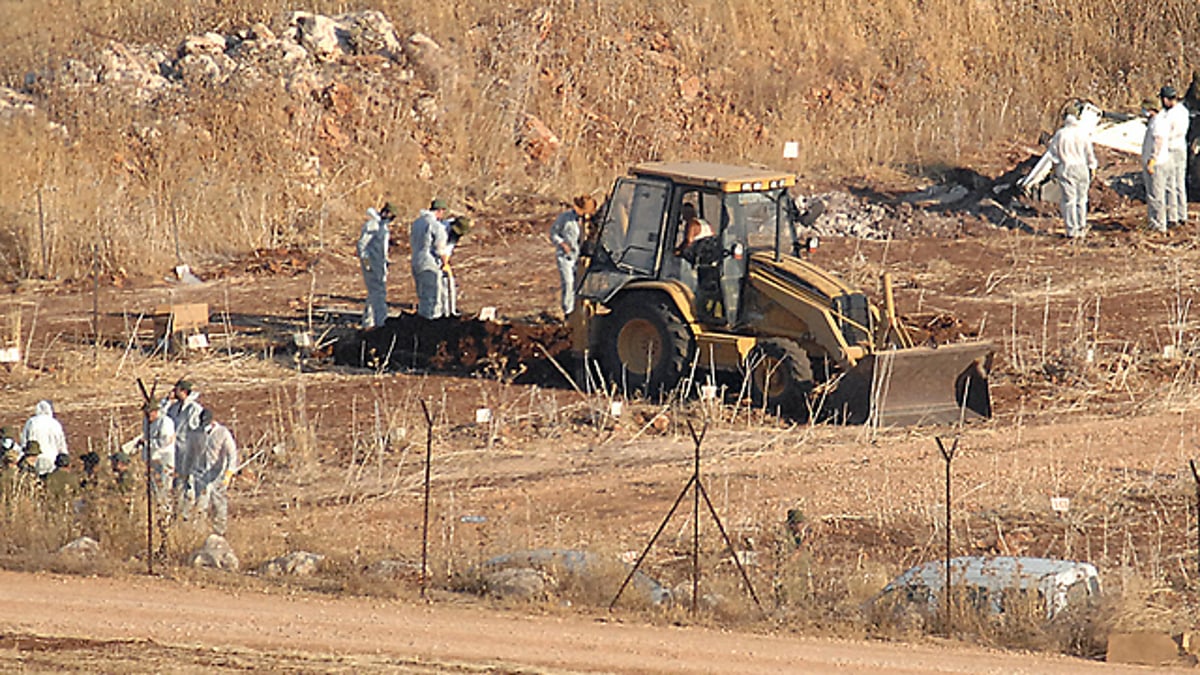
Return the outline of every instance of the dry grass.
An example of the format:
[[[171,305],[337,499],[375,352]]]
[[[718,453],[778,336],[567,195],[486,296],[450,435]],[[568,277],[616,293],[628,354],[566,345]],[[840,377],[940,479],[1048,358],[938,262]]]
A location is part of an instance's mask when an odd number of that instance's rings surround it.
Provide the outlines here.
[[[592,3],[434,6],[415,2],[375,2],[397,25],[398,34],[427,31],[453,54],[455,77],[434,92],[437,121],[413,119],[411,109],[427,92],[368,71],[336,66],[329,75],[358,92],[360,109],[334,121],[351,142],[327,142],[329,115],[316,100],[297,98],[273,80],[193,89],[151,107],[131,105],[117,90],[77,91],[38,80],[39,117],[7,121],[11,160],[1,168],[0,274],[15,277],[84,275],[96,246],[106,272],[169,264],[178,256],[186,261],[218,252],[289,243],[348,246],[349,222],[383,194],[414,207],[437,191],[483,214],[502,211],[531,195],[550,202],[582,190],[598,190],[630,162],[652,158],[691,157],[779,164],[782,142],[800,139],[806,152],[788,168],[834,178],[887,169],[962,163],[996,140],[1030,136],[1050,124],[1061,100],[1078,94],[1115,108],[1132,105],[1165,80],[1181,85],[1190,66],[1183,46],[1197,40],[1183,0],[1150,9],[1133,1],[1087,0],[1065,9],[1001,0],[966,4],[839,1],[782,8],[755,3],[614,3],[598,12]],[[262,0],[230,6],[213,0],[180,6],[137,0],[115,6],[104,0],[86,0],[67,13],[40,2],[10,6],[0,37],[10,47],[0,59],[0,81],[22,87],[27,73],[47,73],[71,58],[95,63],[97,52],[114,41],[172,48],[189,32],[232,31],[279,17],[280,5]],[[514,141],[514,130],[528,113],[541,117],[563,140],[563,149],[547,164],[531,164]],[[701,94],[693,101],[679,100],[680,85],[695,76]],[[345,3],[313,1],[305,9],[336,14]],[[417,177],[421,162],[430,164],[432,180]]]

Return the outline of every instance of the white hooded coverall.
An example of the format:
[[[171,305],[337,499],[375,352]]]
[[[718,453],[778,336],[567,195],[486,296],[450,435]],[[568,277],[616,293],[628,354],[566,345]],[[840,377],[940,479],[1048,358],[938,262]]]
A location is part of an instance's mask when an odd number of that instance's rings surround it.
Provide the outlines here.
[[[382,325],[387,318],[386,287],[388,266],[389,228],[390,219],[385,219],[373,208],[368,208],[369,219],[363,225],[357,245],[357,250],[367,295],[362,318],[362,328],[369,329]]]
[[[442,294],[441,290],[443,266],[448,254],[447,227],[438,220],[434,211],[425,209],[421,211],[419,216],[412,226],[410,237],[411,252],[411,265],[418,298],[418,315],[428,319],[440,318],[445,315],[445,308],[441,306]]]
[[[197,496],[197,510],[202,514],[206,514],[211,510],[211,519],[214,532],[222,536],[226,533],[228,518],[227,487],[238,464],[238,453],[236,444],[230,430],[218,422],[212,422],[200,433],[204,438],[204,443],[192,468],[192,477]]]
[[[1071,238],[1079,238],[1084,236],[1087,226],[1086,220],[1090,172],[1098,167],[1089,131],[1085,129],[1076,116],[1068,114],[1063,125],[1050,140],[1047,153],[1052,161],[1063,192],[1061,207],[1067,236]]]
[[[1176,102],[1171,108],[1160,113],[1166,120],[1166,148],[1169,159],[1165,181],[1165,203],[1166,218],[1169,224],[1178,224],[1187,220],[1187,198],[1186,181],[1188,154],[1187,149],[1187,134],[1190,121],[1189,111],[1182,102]]]
[[[198,400],[199,392],[192,391],[183,401],[174,400],[166,407],[166,414],[173,420],[175,431],[175,470],[174,489],[178,491],[181,507],[185,501],[188,489],[188,483],[194,459],[202,447],[204,434],[200,431],[200,417],[203,409]]]
[[[149,442],[143,445],[143,460],[150,462],[154,479],[154,489],[158,498],[163,501],[174,484],[176,445],[175,421],[160,408],[157,419],[150,423],[148,433]]]
[[[55,470],[55,460],[58,455],[68,453],[64,432],[60,422],[54,418],[50,401],[42,400],[35,405],[35,413],[26,423],[21,434],[21,446],[28,448],[30,441],[37,441],[40,447],[40,453],[34,462],[38,476],[44,476]]]
[[[575,304],[575,269],[578,261],[581,232],[579,216],[573,208],[558,215],[549,232],[550,241],[555,245],[556,261],[560,277],[561,289],[560,302],[564,317],[573,311]]]

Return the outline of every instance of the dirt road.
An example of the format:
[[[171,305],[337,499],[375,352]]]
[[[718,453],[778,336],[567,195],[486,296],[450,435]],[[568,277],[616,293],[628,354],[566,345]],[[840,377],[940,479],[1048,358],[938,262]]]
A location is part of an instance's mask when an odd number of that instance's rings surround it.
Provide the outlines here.
[[[732,633],[695,627],[667,628],[618,623],[619,618],[552,617],[367,599],[274,595],[187,586],[164,580],[140,578],[87,578],[0,572],[0,631],[0,668],[52,669],[217,670],[256,668],[334,671],[469,672],[774,673],[1033,673],[1146,672],[1141,670],[1050,656],[1022,655],[934,645],[903,645]]]

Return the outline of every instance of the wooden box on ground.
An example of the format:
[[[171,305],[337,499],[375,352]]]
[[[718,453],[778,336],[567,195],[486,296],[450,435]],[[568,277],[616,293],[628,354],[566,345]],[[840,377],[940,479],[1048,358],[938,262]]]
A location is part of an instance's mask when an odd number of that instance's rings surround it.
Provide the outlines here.
[[[156,307],[154,315],[154,336],[156,345],[164,344],[164,339],[170,337],[165,342],[167,351],[201,347],[207,347],[207,330],[209,323],[209,307],[207,303],[161,305]]]

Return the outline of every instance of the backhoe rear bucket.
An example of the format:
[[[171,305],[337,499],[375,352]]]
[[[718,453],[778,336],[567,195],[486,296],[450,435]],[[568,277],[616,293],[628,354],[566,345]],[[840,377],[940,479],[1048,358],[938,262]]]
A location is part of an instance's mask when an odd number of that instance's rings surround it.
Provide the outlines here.
[[[849,423],[863,423],[879,426],[956,423],[961,419],[992,416],[988,379],[994,348],[990,342],[970,342],[935,347],[919,347],[886,351],[863,358],[839,383],[830,400],[835,416]]]

